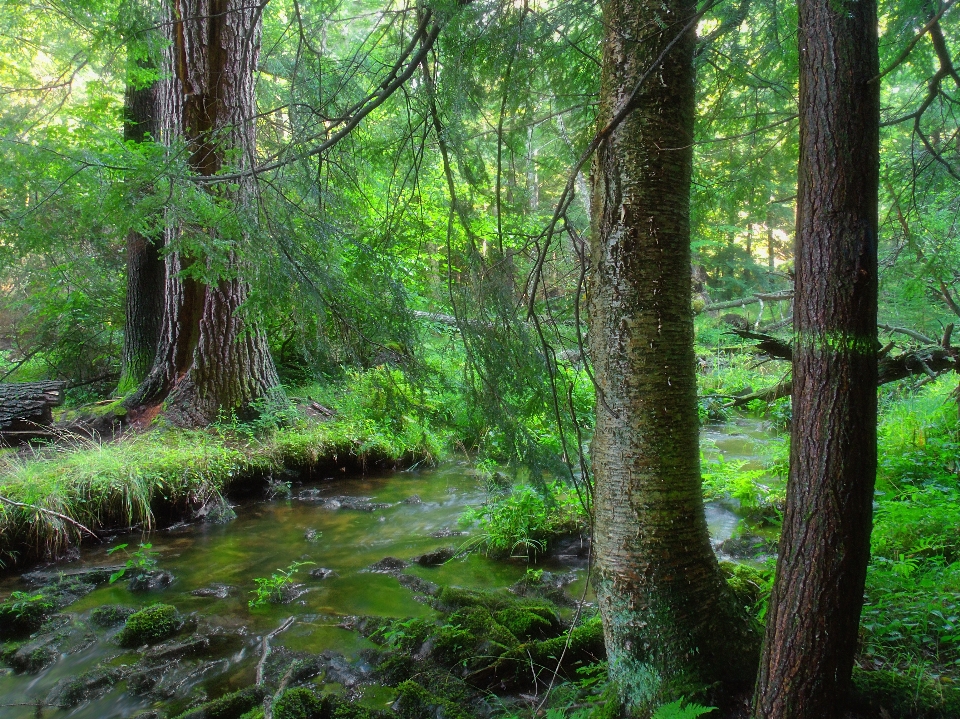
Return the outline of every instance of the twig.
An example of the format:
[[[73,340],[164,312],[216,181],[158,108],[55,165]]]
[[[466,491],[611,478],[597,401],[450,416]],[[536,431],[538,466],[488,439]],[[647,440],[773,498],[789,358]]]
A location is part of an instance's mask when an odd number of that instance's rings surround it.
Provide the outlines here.
[[[933,28],[950,8],[955,4],[956,0],[948,0],[939,11],[911,40],[906,47],[896,59],[886,69],[870,80],[870,84],[877,82],[891,72],[903,62],[909,55],[918,42]]]
[[[256,678],[256,685],[262,685],[264,681],[264,670],[266,660],[270,653],[270,640],[290,627],[295,621],[295,617],[291,616],[284,621],[279,627],[264,637],[261,643],[261,657],[257,665]]]
[[[267,696],[264,700],[264,719],[273,719],[272,711],[274,703],[279,699],[287,685],[293,673],[297,660],[293,660],[290,664],[281,681],[277,690],[272,697]]]
[[[42,507],[33,504],[18,502],[2,496],[0,496],[0,502],[13,506],[31,509],[56,517],[67,522],[79,530],[88,534],[99,541],[102,541],[96,533],[77,521],[61,513]]]

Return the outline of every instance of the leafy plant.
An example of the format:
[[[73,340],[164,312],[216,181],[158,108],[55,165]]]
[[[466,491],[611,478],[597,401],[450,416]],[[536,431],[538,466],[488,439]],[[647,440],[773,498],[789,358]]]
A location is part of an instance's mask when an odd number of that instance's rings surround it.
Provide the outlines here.
[[[708,707],[691,702],[685,703],[683,697],[673,702],[660,706],[653,714],[651,719],[694,719],[714,711],[717,707]]]
[[[257,588],[249,593],[255,596],[247,602],[250,609],[265,606],[270,603],[278,603],[284,601],[284,590],[294,584],[293,576],[301,566],[315,564],[308,561],[294,561],[285,569],[277,569],[269,578],[253,578]]]
[[[108,550],[106,554],[111,555],[122,550],[127,556],[125,566],[112,574],[109,579],[110,585],[123,577],[129,572],[135,573],[135,576],[143,576],[157,568],[159,552],[152,550],[152,543],[140,543],[138,549],[131,553],[127,551],[128,544],[122,543]]]

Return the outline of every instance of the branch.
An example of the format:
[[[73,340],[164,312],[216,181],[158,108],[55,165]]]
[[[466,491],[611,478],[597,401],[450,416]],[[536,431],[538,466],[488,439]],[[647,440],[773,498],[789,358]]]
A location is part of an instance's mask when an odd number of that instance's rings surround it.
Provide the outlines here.
[[[745,306],[763,301],[773,302],[793,299],[794,295],[793,289],[776,293],[758,293],[750,297],[734,300],[710,304],[705,306],[702,311],[705,312]]]
[[[98,535],[84,525],[64,514],[45,508],[33,504],[18,502],[2,496],[0,496],[0,502],[12,506],[31,509],[56,517],[70,524],[80,531],[94,537],[98,541],[102,541]]]
[[[918,34],[914,36],[903,51],[893,62],[889,67],[870,80],[870,83],[878,82],[884,77],[905,61],[916,45],[934,26],[938,25],[939,21],[951,7],[955,4],[956,0],[948,0],[934,17],[922,28]]]
[[[261,657],[258,663],[256,673],[256,685],[262,685],[264,681],[264,669],[266,660],[270,653],[270,640],[290,627],[295,622],[296,618],[292,616],[284,621],[279,627],[268,634],[264,637],[261,643]]]
[[[882,329],[889,332],[895,332],[907,335],[912,338],[925,344],[936,344],[935,340],[915,331],[909,329],[889,325],[889,324],[878,323],[878,328]]]

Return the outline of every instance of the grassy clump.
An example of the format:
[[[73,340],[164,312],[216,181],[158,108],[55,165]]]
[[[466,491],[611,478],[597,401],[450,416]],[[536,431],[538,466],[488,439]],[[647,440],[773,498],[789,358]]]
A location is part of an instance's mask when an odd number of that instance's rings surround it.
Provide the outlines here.
[[[124,627],[117,635],[117,640],[120,645],[126,647],[136,647],[161,641],[177,633],[183,624],[177,609],[171,605],[161,604],[154,604],[129,616],[126,620]]]
[[[526,484],[516,484],[508,492],[498,493],[482,506],[469,509],[460,516],[460,525],[467,526],[476,522],[478,531],[477,546],[492,556],[534,556],[547,550],[550,540],[557,537],[586,532],[588,517],[575,489],[559,481],[546,486],[543,491]]]
[[[81,440],[36,451],[33,457],[25,460],[13,454],[0,456],[0,495],[31,507],[0,506],[0,562],[13,563],[21,559],[62,553],[71,542],[81,539],[78,529],[55,515],[37,511],[36,507],[70,517],[91,529],[120,528],[141,524],[151,527],[155,510],[177,519],[210,502],[219,501],[223,494],[287,467],[311,468],[326,461],[362,468],[368,463],[410,463],[437,458],[442,448],[442,440],[427,427],[408,416],[388,425],[377,421],[377,414],[362,414],[321,423],[288,411],[269,413],[252,425],[228,421],[204,430],[159,429],[105,443]]]

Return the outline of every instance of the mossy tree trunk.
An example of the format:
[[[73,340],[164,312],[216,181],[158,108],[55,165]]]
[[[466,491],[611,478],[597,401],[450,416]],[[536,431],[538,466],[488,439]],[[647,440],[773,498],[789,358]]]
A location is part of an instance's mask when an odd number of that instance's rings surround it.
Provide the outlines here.
[[[219,227],[186,226],[174,219],[166,227],[167,256],[165,302],[158,353],[153,369],[131,402],[140,405],[164,401],[164,414],[178,425],[193,426],[208,424],[224,414],[253,415],[256,401],[280,395],[278,376],[263,332],[240,312],[249,295],[249,286],[242,278],[242,261],[233,247],[217,259],[205,256],[199,251],[183,249],[213,242],[238,244],[243,238],[236,228],[232,237]],[[254,74],[259,54],[262,6],[235,0],[176,0],[171,7],[165,63],[168,77],[162,84],[160,99],[162,134],[170,146],[186,142],[191,170],[207,176],[219,173],[228,157],[233,170],[250,169],[254,160],[256,110],[254,94]],[[218,200],[232,206],[238,229],[256,222],[255,187],[251,177],[225,187],[212,186]]]
[[[593,173],[593,218],[589,288],[590,348],[598,385],[597,424],[591,452],[595,481],[596,590],[602,614],[611,676],[628,708],[641,710],[717,682],[753,683],[760,642],[735,604],[710,545],[702,499],[690,268],[690,191],[694,113],[693,30],[688,30],[642,87],[631,114],[598,150]],[[605,34],[599,127],[604,127],[664,49],[690,21],[696,7],[687,0],[613,0],[604,7]]]
[[[126,394],[134,390],[146,377],[154,364],[159,340],[164,301],[165,268],[161,251],[163,238],[159,236],[148,236],[136,230],[129,230],[126,240],[126,287],[124,339],[122,352],[121,373],[118,389],[119,394]],[[156,83],[140,89],[129,85],[125,95],[124,118],[124,141],[142,143],[148,138],[158,138]]]
[[[775,584],[770,601],[764,654],[755,699],[755,716],[764,719],[829,719],[842,715],[853,666],[868,558],[876,468],[877,378],[877,271],[879,136],[878,31],[876,0],[800,0],[800,140],[793,359],[793,407],[790,472]]]

